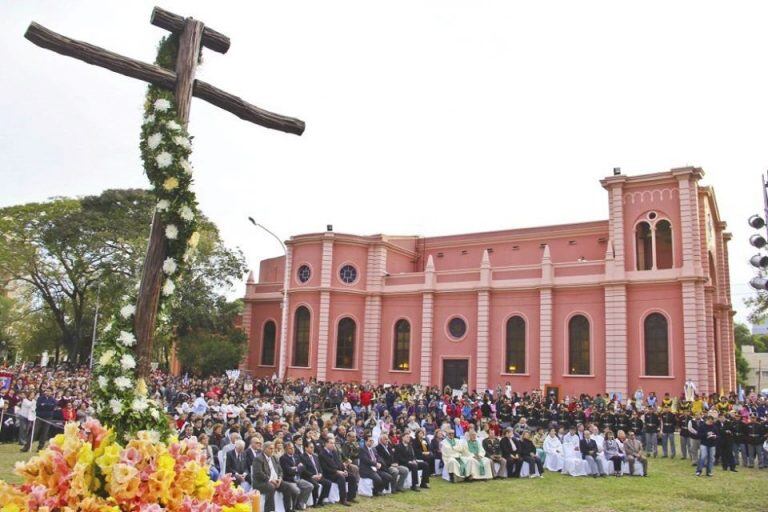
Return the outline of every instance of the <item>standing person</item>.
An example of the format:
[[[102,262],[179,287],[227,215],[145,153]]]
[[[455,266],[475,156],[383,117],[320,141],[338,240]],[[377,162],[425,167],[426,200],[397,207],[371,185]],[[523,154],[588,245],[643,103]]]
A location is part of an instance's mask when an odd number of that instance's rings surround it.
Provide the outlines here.
[[[266,442],[263,446],[263,451],[256,456],[253,461],[251,481],[252,479],[252,487],[265,495],[265,504],[264,508],[265,512],[274,512],[275,508],[274,499],[275,492],[282,492],[285,512],[293,512],[295,503],[300,493],[298,485],[284,481],[283,476],[282,469],[279,462],[274,456],[274,446],[272,442]]]
[[[351,503],[356,502],[357,486],[357,481],[354,476],[349,473],[343,463],[332,438],[328,437],[325,442],[324,448],[319,455],[321,467],[324,477],[337,484],[339,490],[340,504],[346,506],[351,506]]]
[[[733,472],[737,472],[735,466],[736,464],[734,456],[734,429],[736,424],[736,420],[731,418],[726,418],[723,414],[719,418],[719,426],[721,434],[718,445],[718,449],[723,469],[725,471],[729,470]]]
[[[371,479],[373,483],[373,497],[381,496],[385,489],[391,488],[393,479],[380,462],[373,444],[373,437],[369,435],[364,436],[365,444],[364,448],[360,450],[359,457],[359,469],[361,477]]]
[[[635,432],[629,431],[628,438],[624,443],[624,449],[628,463],[630,476],[633,476],[635,468],[634,466],[636,461],[641,463],[643,470],[643,476],[648,477],[648,461],[644,453],[642,443],[637,438]]]
[[[687,425],[690,434],[689,453],[694,466],[697,466],[700,453],[701,442],[698,436],[699,427],[704,424],[704,420],[701,411],[693,414]]]
[[[303,479],[303,463],[300,458],[295,452],[295,448],[292,442],[287,442],[285,445],[285,453],[281,456],[279,460],[284,477],[286,481],[296,484],[299,489],[299,495],[295,503],[295,509],[300,510],[306,510],[309,497],[312,492],[314,487],[312,483]]]
[[[661,418],[654,408],[651,408],[645,413],[644,418],[645,444],[645,448],[647,456],[656,458],[658,450],[657,448],[658,442],[658,436],[661,425]]]
[[[22,451],[27,451],[23,448],[29,444],[29,438],[31,434],[31,428],[35,419],[35,413],[36,403],[33,391],[28,393],[22,391],[19,393],[20,401],[18,405],[18,413],[20,426],[19,429],[19,442],[22,446]]]
[[[41,450],[44,446],[48,439],[51,422],[53,419],[56,406],[56,401],[50,392],[49,388],[44,387],[37,399],[35,413],[36,418],[33,431],[28,443],[21,451],[28,451],[31,447],[31,445],[35,438],[39,439],[37,450]]]
[[[679,435],[680,435],[681,457],[684,461],[689,458],[690,442],[690,433],[687,426],[690,419],[690,415],[686,409],[685,411],[681,412],[677,420],[680,428]]]
[[[677,425],[677,416],[671,411],[669,407],[665,407],[661,416],[662,427],[661,425],[662,437],[662,458],[667,458],[669,455],[673,460],[676,455],[675,433]]]
[[[318,508],[324,506],[324,501],[328,496],[331,490],[332,482],[324,477],[321,471],[320,461],[318,457],[315,453],[315,444],[309,440],[306,444],[302,458],[304,465],[302,472],[302,478],[312,484],[313,508]]]
[[[755,467],[755,463],[759,469],[763,464],[762,447],[764,433],[764,429],[763,425],[758,419],[755,413],[751,413],[749,419],[745,432],[746,434],[745,444],[747,449],[747,464],[750,468]]]
[[[418,491],[419,487],[425,489],[429,488],[429,479],[430,469],[427,463],[422,460],[417,460],[411,441],[410,434],[407,432],[402,435],[401,442],[395,448],[395,457],[399,465],[403,466],[409,469],[411,474],[411,490]],[[420,481],[418,471],[422,470],[421,484],[419,485]]]
[[[703,424],[700,425],[696,433],[700,443],[699,456],[699,460],[697,465],[696,476],[701,476],[703,470],[706,466],[706,476],[711,477],[713,468],[716,448],[719,436],[719,428],[714,422],[714,418],[708,415]]]

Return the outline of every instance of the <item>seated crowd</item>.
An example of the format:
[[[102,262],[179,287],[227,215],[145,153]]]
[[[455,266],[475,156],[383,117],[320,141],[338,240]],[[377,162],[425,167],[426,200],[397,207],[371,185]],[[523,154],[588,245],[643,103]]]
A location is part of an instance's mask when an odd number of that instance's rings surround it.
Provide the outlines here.
[[[736,470],[736,465],[764,468],[768,465],[768,402],[762,396],[695,396],[693,400],[667,394],[662,399],[639,390],[628,400],[606,394],[558,399],[553,395],[514,392],[510,385],[481,393],[412,385],[380,385],[252,378],[242,374],[203,379],[171,376],[157,370],[150,379],[150,395],[164,404],[180,438],[195,437],[207,448],[211,477],[230,473],[238,485],[259,490],[264,495],[266,512],[274,511],[276,493],[280,493],[285,512],[336,501],[347,506],[356,502],[358,493],[372,496],[428,489],[431,475],[455,482],[544,476],[545,470],[574,476],[649,475],[648,459],[657,456],[660,444],[663,457],[675,458],[678,443],[682,456],[697,465],[697,474],[711,474],[714,463],[720,462],[724,469]],[[0,392],[4,440],[16,439],[25,451],[37,440],[39,449],[64,421],[83,421],[92,413],[88,392],[88,369],[4,368],[14,376],[10,388]]]

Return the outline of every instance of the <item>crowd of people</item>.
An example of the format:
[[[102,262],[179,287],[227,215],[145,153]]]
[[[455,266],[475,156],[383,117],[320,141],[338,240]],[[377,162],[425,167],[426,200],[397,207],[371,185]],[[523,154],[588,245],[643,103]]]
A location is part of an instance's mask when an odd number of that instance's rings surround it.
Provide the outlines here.
[[[517,392],[510,384],[480,393],[415,385],[381,385],[253,378],[238,372],[210,378],[176,377],[156,370],[147,383],[152,397],[163,403],[180,439],[193,436],[207,448],[211,478],[230,473],[239,486],[257,489],[265,496],[265,511],[275,510],[275,495],[280,492],[286,512],[324,505],[330,498],[346,506],[355,502],[359,491],[373,496],[428,489],[430,477],[438,476],[454,482],[544,476],[545,471],[595,476],[649,475],[649,458],[679,456],[696,466],[695,474],[711,476],[717,463],[725,470],[768,467],[768,400],[762,396],[708,396],[667,393],[662,398],[639,389],[624,399],[606,394],[558,397],[537,391]],[[89,395],[90,373],[87,369],[26,367],[0,368],[13,379],[0,394],[0,440],[18,442],[24,452],[37,443],[38,450],[67,421],[84,421],[94,413]]]

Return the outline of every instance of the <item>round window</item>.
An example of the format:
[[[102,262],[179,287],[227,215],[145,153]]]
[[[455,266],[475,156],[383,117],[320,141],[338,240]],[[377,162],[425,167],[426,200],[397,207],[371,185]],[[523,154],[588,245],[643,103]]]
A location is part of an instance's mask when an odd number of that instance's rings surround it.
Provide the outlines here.
[[[340,270],[340,277],[341,281],[347,284],[350,284],[356,281],[357,277],[357,271],[355,267],[351,265],[344,265]]]
[[[301,265],[297,272],[297,277],[300,282],[304,283],[308,282],[311,276],[311,268],[307,265]]]
[[[459,339],[463,337],[466,333],[467,328],[466,323],[462,318],[458,317],[454,317],[449,321],[448,326],[449,335],[455,339]]]
[[[648,218],[651,220],[652,220],[656,219],[657,215],[657,213],[655,212],[651,212],[648,214]]]

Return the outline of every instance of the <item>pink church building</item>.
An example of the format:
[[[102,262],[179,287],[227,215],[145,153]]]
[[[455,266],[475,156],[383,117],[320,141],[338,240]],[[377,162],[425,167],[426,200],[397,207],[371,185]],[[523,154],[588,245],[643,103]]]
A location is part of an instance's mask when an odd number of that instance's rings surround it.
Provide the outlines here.
[[[515,390],[556,389],[560,395],[578,393],[650,391],[680,393],[687,378],[703,393],[734,390],[736,378],[727,242],[732,238],[719,214],[713,188],[699,184],[704,171],[692,167],[636,176],[616,174],[599,181],[607,193],[608,220],[435,237],[343,234],[331,231],[293,236],[285,242],[287,256],[261,261],[258,282],[249,274],[242,322],[250,343],[243,368],[255,375],[314,377],[320,380],[453,386],[481,390],[510,382]]]

